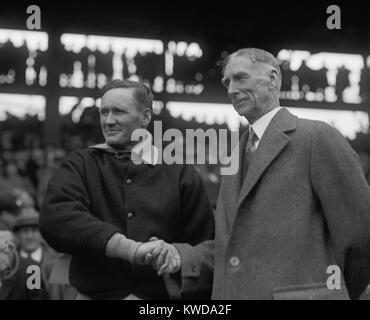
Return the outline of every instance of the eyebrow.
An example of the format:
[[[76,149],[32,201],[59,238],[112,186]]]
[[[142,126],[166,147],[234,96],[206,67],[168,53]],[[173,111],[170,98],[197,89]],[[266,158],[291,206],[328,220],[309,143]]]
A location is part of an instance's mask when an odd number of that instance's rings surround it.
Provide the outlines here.
[[[236,72],[233,76],[235,77],[236,76],[249,75],[249,73],[245,71],[240,71]]]
[[[233,77],[238,77],[246,75],[249,75],[249,73],[245,71],[240,71],[236,72],[236,73],[231,76]],[[221,83],[225,85],[228,80],[229,82],[229,78],[225,77],[224,76],[221,80]]]

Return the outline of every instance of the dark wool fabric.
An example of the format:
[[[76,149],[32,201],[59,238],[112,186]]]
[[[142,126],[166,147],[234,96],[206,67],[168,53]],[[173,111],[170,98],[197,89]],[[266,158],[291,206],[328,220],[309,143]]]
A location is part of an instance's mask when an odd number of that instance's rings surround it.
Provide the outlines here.
[[[41,211],[40,229],[45,239],[55,250],[71,254],[70,283],[82,293],[100,299],[121,299],[131,293],[143,299],[167,299],[168,294],[163,281],[150,266],[134,266],[120,259],[110,259],[105,256],[105,247],[111,236],[117,232],[122,233],[131,239],[146,243],[153,235],[170,243],[186,243],[194,245],[214,237],[214,223],[212,211],[200,177],[192,166],[158,164],[154,166],[150,164],[135,165],[129,160],[118,160],[114,154],[92,149],[82,149],[71,153],[66,159],[49,183],[47,194]]]

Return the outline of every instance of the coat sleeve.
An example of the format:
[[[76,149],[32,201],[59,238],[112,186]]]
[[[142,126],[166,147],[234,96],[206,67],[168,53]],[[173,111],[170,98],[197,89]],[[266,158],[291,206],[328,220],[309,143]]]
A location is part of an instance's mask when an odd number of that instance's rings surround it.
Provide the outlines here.
[[[180,293],[182,298],[187,299],[209,299],[211,294],[212,288],[214,257],[214,217],[206,191],[199,175],[192,167],[187,167],[184,172],[181,189],[182,213],[182,233],[180,237],[179,242],[174,244],[178,250],[182,260]]]
[[[115,233],[120,232],[119,228],[109,223],[103,221],[91,214],[89,209],[90,201],[86,185],[86,178],[84,172],[84,158],[79,152],[75,151],[70,154],[63,162],[61,166],[49,183],[46,196],[41,209],[40,220],[40,230],[42,235],[49,245],[57,251],[71,254],[84,255],[105,256],[105,250],[106,244],[111,236]]]
[[[313,188],[322,206],[331,239],[333,241],[336,258],[344,277],[349,294],[352,299],[357,299],[366,287],[370,280],[370,189],[366,181],[356,153],[342,135],[335,129],[325,124],[318,124],[311,140],[311,176]]]

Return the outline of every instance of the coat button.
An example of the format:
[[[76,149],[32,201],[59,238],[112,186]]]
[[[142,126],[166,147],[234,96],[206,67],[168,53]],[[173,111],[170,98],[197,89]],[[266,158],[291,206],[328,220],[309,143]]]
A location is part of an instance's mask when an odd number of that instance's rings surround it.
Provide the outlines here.
[[[232,267],[238,267],[240,264],[240,259],[238,257],[234,256],[230,258],[230,263]]]
[[[131,218],[135,215],[131,212],[129,212],[127,215],[128,218]]]
[[[131,179],[127,179],[126,182],[129,186],[132,182],[132,180]]]

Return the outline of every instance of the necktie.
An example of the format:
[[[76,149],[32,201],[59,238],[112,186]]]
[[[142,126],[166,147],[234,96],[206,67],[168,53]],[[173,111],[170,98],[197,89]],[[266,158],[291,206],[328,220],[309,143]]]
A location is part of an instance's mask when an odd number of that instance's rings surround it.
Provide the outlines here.
[[[242,179],[241,184],[242,184],[246,176],[248,169],[248,167],[252,159],[254,153],[256,149],[256,142],[257,142],[259,138],[258,137],[251,126],[249,126],[249,131],[247,143],[246,143],[243,155],[242,166],[242,176],[241,174]]]

